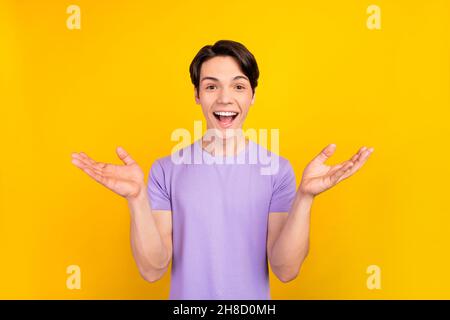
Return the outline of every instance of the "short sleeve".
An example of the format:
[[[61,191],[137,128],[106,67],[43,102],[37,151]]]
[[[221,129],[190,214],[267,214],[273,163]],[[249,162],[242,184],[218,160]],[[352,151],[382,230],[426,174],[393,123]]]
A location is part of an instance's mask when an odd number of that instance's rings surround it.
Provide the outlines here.
[[[163,167],[157,159],[152,165],[149,175],[147,188],[147,192],[149,197],[150,203],[152,210],[171,210],[171,203],[169,194],[166,187],[165,173]]]
[[[289,212],[296,194],[296,180],[294,171],[289,161],[284,159],[284,164],[280,168],[279,172],[274,176],[274,186],[270,203],[269,212]],[[280,164],[282,163],[280,159]]]

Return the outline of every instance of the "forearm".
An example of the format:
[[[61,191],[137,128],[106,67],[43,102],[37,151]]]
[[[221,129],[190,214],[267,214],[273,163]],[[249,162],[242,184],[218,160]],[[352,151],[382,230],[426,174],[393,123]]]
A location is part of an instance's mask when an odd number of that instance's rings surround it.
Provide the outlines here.
[[[301,266],[309,251],[310,221],[310,213],[312,204],[314,197],[297,192],[287,219],[278,237],[272,246],[270,263],[275,274],[281,279],[291,279],[295,278],[299,271]]]
[[[144,190],[136,198],[128,199],[128,203],[131,215],[130,228],[131,246],[134,258],[142,275],[154,278],[166,269],[169,263],[170,259],[167,248],[165,247],[155,221],[147,194]]]

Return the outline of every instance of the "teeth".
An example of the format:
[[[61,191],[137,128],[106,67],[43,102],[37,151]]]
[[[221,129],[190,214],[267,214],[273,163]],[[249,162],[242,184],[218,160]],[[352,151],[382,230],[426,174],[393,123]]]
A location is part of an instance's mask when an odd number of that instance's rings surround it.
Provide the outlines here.
[[[218,111],[220,112],[214,112],[214,114],[221,116],[234,116],[238,113],[236,112],[224,112]]]

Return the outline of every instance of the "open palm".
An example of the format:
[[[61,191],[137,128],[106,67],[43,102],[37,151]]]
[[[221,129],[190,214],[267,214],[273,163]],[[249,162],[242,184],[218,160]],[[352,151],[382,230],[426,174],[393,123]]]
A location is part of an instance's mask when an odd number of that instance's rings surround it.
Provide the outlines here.
[[[338,183],[354,174],[367,160],[369,156],[373,151],[373,148],[368,149],[365,147],[361,147],[358,152],[349,159],[341,163],[331,166],[325,164],[324,162],[336,151],[336,144],[330,144],[321,151],[305,168],[302,176],[302,180],[299,187],[299,191],[305,194],[314,195],[314,196],[332,187]]]
[[[118,156],[123,161],[124,165],[119,165],[97,162],[92,159],[83,152],[77,153],[72,153],[72,163],[83,171],[96,181],[103,185],[114,192],[126,198],[136,197],[144,188],[144,174],[139,166],[123,148],[119,147],[115,150]]]

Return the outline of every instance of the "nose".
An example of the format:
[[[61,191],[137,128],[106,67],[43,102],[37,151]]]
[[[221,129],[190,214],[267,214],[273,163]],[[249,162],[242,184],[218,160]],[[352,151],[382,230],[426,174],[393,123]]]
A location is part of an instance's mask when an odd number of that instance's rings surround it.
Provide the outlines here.
[[[230,93],[227,89],[222,89],[219,94],[217,102],[221,104],[227,104],[232,103],[232,97]]]

